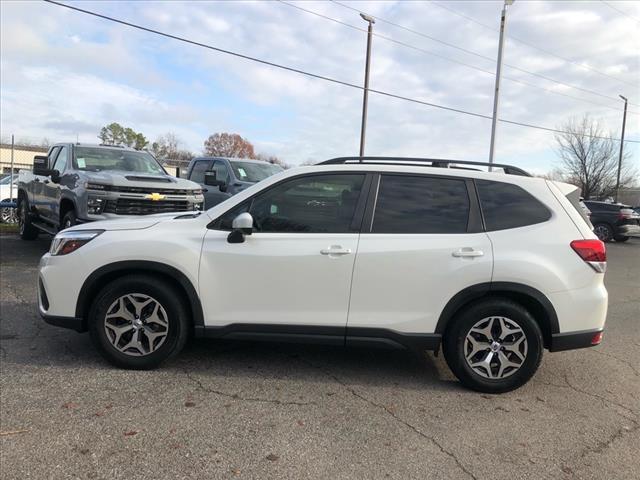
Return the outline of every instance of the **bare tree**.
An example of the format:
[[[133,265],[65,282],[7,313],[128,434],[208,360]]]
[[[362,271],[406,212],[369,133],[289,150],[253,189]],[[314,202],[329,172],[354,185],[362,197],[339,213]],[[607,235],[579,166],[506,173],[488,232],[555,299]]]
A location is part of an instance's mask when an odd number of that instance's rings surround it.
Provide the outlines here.
[[[619,142],[611,139],[616,135],[612,132],[607,132],[598,120],[591,118],[588,114],[579,119],[573,118],[559,128],[565,132],[556,134],[556,150],[560,158],[559,167],[564,180],[580,187],[585,198],[600,198],[609,196],[615,191],[618,164]],[[622,163],[620,186],[624,186],[631,183],[634,175],[633,170],[627,161],[631,154],[625,153]]]
[[[204,143],[204,150],[206,155],[213,156],[227,157],[244,158],[256,158],[254,147],[249,141],[237,134],[223,133],[215,133],[208,138]]]
[[[195,155],[191,152],[181,148],[182,142],[177,135],[171,132],[165,134],[158,137],[155,142],[153,142],[150,149],[156,158],[164,160],[171,160],[182,163],[188,163]]]

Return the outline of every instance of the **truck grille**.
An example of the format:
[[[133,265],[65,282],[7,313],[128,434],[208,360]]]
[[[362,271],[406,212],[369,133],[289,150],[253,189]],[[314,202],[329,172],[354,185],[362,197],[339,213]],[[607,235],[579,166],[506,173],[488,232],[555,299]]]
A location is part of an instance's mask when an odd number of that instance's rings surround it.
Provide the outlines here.
[[[142,199],[122,199],[107,201],[103,212],[121,215],[142,215],[158,213],[193,211],[192,205],[188,201],[180,200],[163,200],[157,201]]]

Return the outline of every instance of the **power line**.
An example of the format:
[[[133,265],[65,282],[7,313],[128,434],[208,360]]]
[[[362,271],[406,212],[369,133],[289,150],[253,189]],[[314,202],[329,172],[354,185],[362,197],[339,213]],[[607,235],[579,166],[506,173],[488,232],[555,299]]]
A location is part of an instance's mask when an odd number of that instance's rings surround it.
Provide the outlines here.
[[[610,3],[604,0],[599,0],[610,8],[622,15],[627,17],[635,21],[636,22],[640,23],[640,20],[636,18],[630,14],[614,6]]]
[[[633,83],[606,73],[584,64],[575,61],[540,47],[534,44],[512,35],[508,33],[507,37],[529,47],[551,56],[555,57],[573,65],[593,72],[625,84],[632,86],[637,86]],[[431,0],[428,1],[432,4],[453,14],[477,24],[487,29],[497,32],[499,30],[476,19],[449,7],[447,5]]]
[[[495,72],[445,56],[377,33],[373,31],[373,35],[386,41],[430,55],[454,63],[476,70],[489,75],[495,77]],[[594,105],[622,112],[622,109],[609,105],[589,100],[553,90],[509,76],[503,75],[501,78],[517,83],[553,94],[562,96]],[[367,32],[366,29],[350,24],[334,18],[302,7],[283,0],[277,0],[282,4],[362,32]],[[444,44],[461,50],[487,60],[495,62],[495,59],[458,47],[405,27],[385,20],[370,14],[363,12],[379,21],[390,24]],[[515,66],[505,64],[505,65],[528,74],[540,77],[546,80],[550,81],[574,88],[581,89],[552,79],[536,73],[527,71]],[[334,0],[330,0],[337,4],[354,11],[359,12],[359,10],[343,4]],[[617,101],[617,98],[607,96],[588,90],[582,89],[589,93],[599,95]],[[628,111],[631,114],[640,115],[640,112]]]
[[[344,81],[306,71],[232,51],[199,42],[119,19],[52,0],[42,0],[48,3],[126,26],[174,40],[255,62],[318,79],[361,90],[365,87]],[[491,120],[491,116],[437,104],[379,90],[369,89],[370,92],[385,96],[445,110]],[[501,122],[559,133],[570,133],[562,130],[503,119],[499,119]],[[619,141],[620,139],[609,137],[585,135],[585,137]],[[625,142],[640,143],[640,140],[625,140]]]

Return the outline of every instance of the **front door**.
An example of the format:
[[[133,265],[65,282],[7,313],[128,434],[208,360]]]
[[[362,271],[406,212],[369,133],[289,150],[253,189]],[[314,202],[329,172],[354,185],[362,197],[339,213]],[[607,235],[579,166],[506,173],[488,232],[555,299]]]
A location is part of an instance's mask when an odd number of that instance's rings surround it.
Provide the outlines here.
[[[347,335],[356,335],[361,328],[378,328],[403,333],[433,334],[442,309],[453,296],[467,287],[491,281],[493,260],[492,245],[486,233],[482,232],[475,194],[466,180],[462,178],[420,175],[384,174],[372,185],[372,191],[377,193],[373,215],[363,227],[354,271],[352,292],[348,322]]]
[[[346,325],[352,273],[358,247],[359,227],[358,217],[364,208],[363,187],[366,174],[356,173],[339,174],[307,174],[288,179],[266,189],[225,213],[206,234],[203,246],[199,276],[200,294],[204,310],[205,326],[222,326],[232,324],[289,325],[334,327],[341,336]],[[228,243],[227,239],[233,218],[246,210],[254,217],[254,233],[247,235],[244,243]]]
[[[58,224],[59,220],[61,189],[61,185],[52,181],[51,175],[43,180],[43,191],[42,216],[54,224]],[[51,170],[57,170],[61,177],[66,169],[68,157],[70,152],[68,146],[62,146],[55,160],[51,166]]]

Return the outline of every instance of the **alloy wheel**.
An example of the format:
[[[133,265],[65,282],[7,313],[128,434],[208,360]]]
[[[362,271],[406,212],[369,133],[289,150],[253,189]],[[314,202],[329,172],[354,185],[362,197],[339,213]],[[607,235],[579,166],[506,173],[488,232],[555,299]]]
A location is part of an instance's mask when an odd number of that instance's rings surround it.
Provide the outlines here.
[[[528,348],[527,338],[521,327],[511,319],[499,316],[491,316],[476,322],[466,335],[464,343],[464,356],[469,367],[476,373],[482,377],[495,380],[503,379],[512,375],[520,369],[526,359]]]
[[[131,293],[117,298],[108,309],[104,321],[104,326],[107,337],[111,344],[120,352],[132,356],[145,356],[157,351],[164,343],[167,337],[169,328],[169,321],[165,308],[155,299],[145,294]]]
[[[610,240],[611,234],[610,229],[605,225],[598,225],[596,226],[595,226],[593,231],[600,240],[605,242]]]

